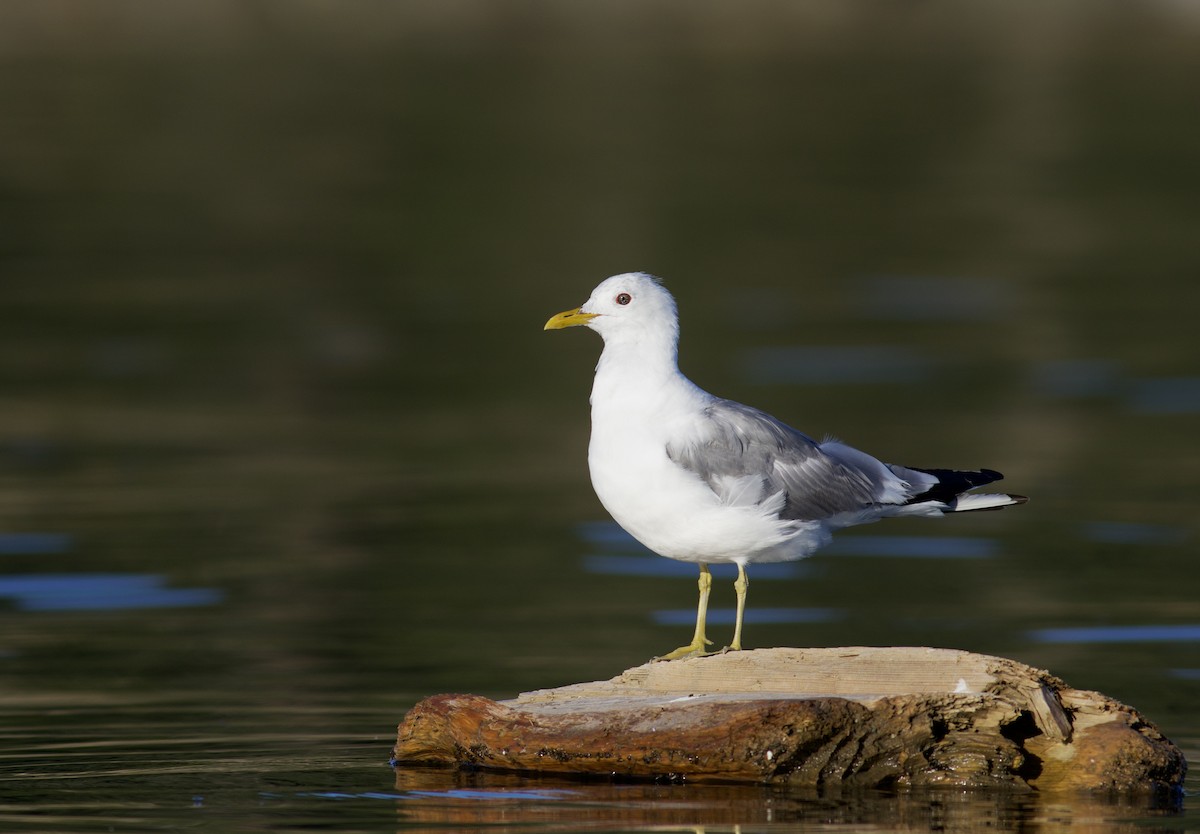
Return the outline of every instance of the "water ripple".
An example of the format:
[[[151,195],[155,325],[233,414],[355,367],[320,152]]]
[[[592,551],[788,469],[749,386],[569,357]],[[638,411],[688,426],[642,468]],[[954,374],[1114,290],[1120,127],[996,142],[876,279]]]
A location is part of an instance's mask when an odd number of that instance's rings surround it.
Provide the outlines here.
[[[0,598],[12,599],[20,611],[87,611],[204,606],[219,604],[224,596],[221,591],[209,588],[165,588],[166,577],[153,574],[94,573],[30,574],[0,576]]]
[[[1185,624],[1181,625],[1148,625],[1071,627],[1042,629],[1029,632],[1029,637],[1036,642],[1051,643],[1121,643],[1144,642],[1200,642],[1200,624]]]

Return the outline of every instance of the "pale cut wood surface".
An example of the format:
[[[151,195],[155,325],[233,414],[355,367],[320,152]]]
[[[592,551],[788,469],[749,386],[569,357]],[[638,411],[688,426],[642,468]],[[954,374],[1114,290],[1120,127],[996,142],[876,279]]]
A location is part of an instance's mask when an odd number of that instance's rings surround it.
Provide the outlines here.
[[[782,693],[793,695],[883,696],[888,695],[946,693],[981,693],[995,686],[1018,665],[1002,659],[952,649],[851,647],[806,649],[786,648],[740,651],[668,662],[652,662],[629,670],[608,681],[581,684],[521,694],[515,702],[528,704],[547,699],[626,692],[671,692],[701,694],[730,693]]]
[[[1187,768],[1179,749],[1134,709],[1094,692],[1077,691],[1046,672],[1006,659],[947,649],[854,647],[826,649],[763,649],[638,666],[608,680],[529,692],[502,703],[472,695],[436,695],[414,706],[398,729],[395,762],[630,778],[778,782],[817,787],[844,785],[879,787],[943,785],[1038,790],[1178,790]]]
[[[793,697],[819,697],[836,696],[860,700],[901,695],[964,694],[1008,695],[1026,703],[1041,730],[1052,738],[1070,738],[1071,725],[1055,692],[1063,683],[1048,673],[1011,660],[959,650],[918,647],[841,647],[804,649],[778,648],[726,653],[669,662],[653,662],[628,670],[613,679],[523,693],[508,704],[524,707],[571,708],[574,699],[588,699],[593,709],[619,708],[620,700],[606,704],[607,699],[662,693],[698,695],[731,694],[742,696],[784,694]]]

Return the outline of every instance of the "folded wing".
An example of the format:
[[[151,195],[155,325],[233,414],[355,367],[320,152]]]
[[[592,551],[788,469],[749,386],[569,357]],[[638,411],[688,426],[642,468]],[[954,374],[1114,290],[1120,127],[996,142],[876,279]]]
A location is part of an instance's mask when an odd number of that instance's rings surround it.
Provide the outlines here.
[[[799,520],[820,520],[846,513],[858,513],[881,505],[902,504],[936,484],[936,476],[912,470],[919,483],[909,483],[873,457],[835,441],[820,443],[759,410],[732,401],[717,399],[704,409],[702,422],[686,441],[668,444],[667,452],[671,460],[702,478],[725,503],[735,505],[778,503],[780,518]]]

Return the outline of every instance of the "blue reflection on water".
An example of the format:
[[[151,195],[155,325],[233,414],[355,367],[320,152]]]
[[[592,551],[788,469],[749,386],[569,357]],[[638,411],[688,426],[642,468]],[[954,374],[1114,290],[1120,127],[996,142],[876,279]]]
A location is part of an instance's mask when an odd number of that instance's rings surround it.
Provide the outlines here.
[[[291,797],[342,800],[367,799],[380,799],[389,801],[434,798],[444,798],[491,801],[502,800],[530,800],[534,801],[557,800],[576,795],[577,792],[565,789],[523,790],[498,789],[494,790],[464,789],[449,789],[444,791],[432,790],[415,790],[400,792],[374,791],[363,792],[319,791],[300,792],[292,795],[270,792],[263,792],[258,795],[264,799],[286,799]]]
[[[1042,629],[1029,632],[1029,637],[1036,642],[1055,643],[1113,643],[1136,642],[1200,642],[1200,624],[1186,624],[1182,625],[1154,625],[1075,627]]]
[[[1200,377],[1179,377],[1143,380],[1136,382],[1131,395],[1131,405],[1136,412],[1148,414],[1188,414],[1200,412]]]
[[[19,610],[32,611],[92,611],[168,607],[182,607],[214,605],[222,601],[223,595],[220,590],[205,588],[190,588],[178,589],[165,587],[165,577],[153,574],[66,573],[62,574],[32,574],[0,576],[0,598],[12,599]]]
[[[977,537],[961,537],[835,534],[832,544],[818,552],[831,555],[918,558],[991,558],[999,552],[998,543],[992,539]],[[644,557],[600,555],[589,557],[585,563],[587,570],[597,573],[622,573],[636,575],[675,575],[694,572],[694,566],[679,568],[680,563],[658,557],[650,559],[653,554],[614,522],[590,522],[579,526],[578,533],[586,542],[608,550],[639,552]],[[755,565],[756,576],[767,577],[762,572],[768,568],[780,568],[779,576],[791,578],[802,574],[806,570],[791,563],[780,565]]]
[[[1114,522],[1093,522],[1082,525],[1083,535],[1087,540],[1105,543],[1128,544],[1177,544],[1187,539],[1187,531],[1181,528],[1155,524]]]
[[[1060,398],[1082,398],[1106,396],[1123,396],[1134,412],[1145,414],[1192,414],[1200,412],[1200,376],[1190,376],[1132,380],[1123,378],[1119,367],[1111,361],[1099,359],[1073,359],[1040,362],[1034,366],[1034,382],[1044,395]]]
[[[556,800],[576,795],[577,792],[564,789],[524,790],[510,790],[506,789],[488,790],[451,789],[443,791],[423,790],[414,790],[406,792],[409,798],[438,798],[447,797],[459,799],[490,800],[511,800],[515,799],[530,800]]]
[[[0,555],[31,555],[61,553],[69,551],[72,545],[72,537],[66,534],[50,533],[0,533]]]
[[[748,608],[744,614],[744,622],[748,624],[815,623],[824,623],[843,619],[846,613],[838,609],[826,608]],[[664,609],[653,612],[654,622],[660,625],[690,625],[696,622],[696,609]],[[725,625],[734,624],[736,617],[736,609],[710,609],[707,613],[707,623]]]
[[[342,800],[365,799],[379,799],[391,801],[413,798],[409,794],[390,792],[366,792],[358,793],[331,791],[313,791],[294,794],[296,798],[308,798]],[[289,795],[263,792],[259,795],[265,799],[288,799]]]
[[[1102,359],[1074,359],[1070,360],[1048,360],[1034,365],[1034,380],[1039,390],[1046,396],[1061,398],[1083,398],[1113,395],[1121,389],[1120,370],[1114,362]]]
[[[1010,299],[1007,286],[998,281],[975,277],[907,275],[876,275],[862,280],[861,294],[866,312],[875,318],[902,321],[965,321],[1000,318],[1008,311]]]
[[[972,537],[891,536],[835,535],[832,543],[823,552],[833,555],[894,557],[909,558],[968,559],[990,558],[998,552],[998,544],[992,539]]]
[[[584,558],[584,569],[590,573],[607,575],[644,576],[683,576],[696,577],[698,570],[697,564],[668,559],[653,555],[637,556],[594,555]],[[802,577],[811,572],[804,566],[793,562],[754,565],[752,569],[754,580],[794,579]],[[716,578],[736,577],[736,567],[731,564],[710,564],[710,570]]]
[[[648,551],[622,528],[614,522],[608,521],[585,522],[578,526],[578,532],[581,538],[592,544],[601,545],[613,548]]]

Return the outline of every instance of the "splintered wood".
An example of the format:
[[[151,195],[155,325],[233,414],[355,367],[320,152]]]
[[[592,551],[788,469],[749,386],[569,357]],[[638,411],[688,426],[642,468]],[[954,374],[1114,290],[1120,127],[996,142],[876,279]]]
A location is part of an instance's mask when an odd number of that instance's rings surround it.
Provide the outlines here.
[[[1006,659],[941,648],[764,649],[642,665],[609,680],[530,692],[500,703],[475,695],[437,695],[418,703],[399,726],[394,762],[464,766],[501,770],[668,780],[720,780],[824,786],[997,786],[1048,791],[1104,789],[1126,791],[1174,789],[1181,785],[1186,766],[1180,751],[1134,710],[1097,693],[1074,690],[1047,673]]]

